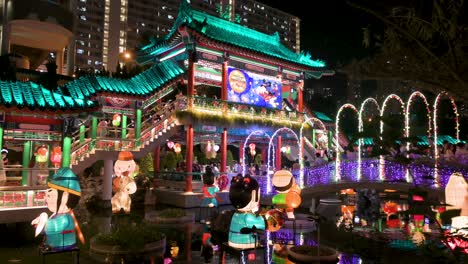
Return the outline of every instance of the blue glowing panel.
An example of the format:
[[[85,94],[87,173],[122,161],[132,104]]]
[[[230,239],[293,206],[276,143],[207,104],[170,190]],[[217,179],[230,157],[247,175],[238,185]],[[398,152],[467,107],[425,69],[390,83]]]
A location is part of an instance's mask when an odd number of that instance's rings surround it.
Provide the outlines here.
[[[281,109],[282,105],[281,104],[282,97],[281,90],[281,81],[275,77],[257,74],[230,67],[228,69],[228,100],[234,102],[243,103],[263,107]]]

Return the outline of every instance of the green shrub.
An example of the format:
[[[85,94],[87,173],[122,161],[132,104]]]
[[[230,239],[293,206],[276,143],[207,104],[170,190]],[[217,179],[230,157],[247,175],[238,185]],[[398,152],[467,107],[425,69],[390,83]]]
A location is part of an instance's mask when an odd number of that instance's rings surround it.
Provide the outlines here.
[[[168,208],[170,209],[165,209],[161,211],[158,215],[159,217],[166,218],[177,218],[186,216],[186,214],[185,210],[177,208]]]

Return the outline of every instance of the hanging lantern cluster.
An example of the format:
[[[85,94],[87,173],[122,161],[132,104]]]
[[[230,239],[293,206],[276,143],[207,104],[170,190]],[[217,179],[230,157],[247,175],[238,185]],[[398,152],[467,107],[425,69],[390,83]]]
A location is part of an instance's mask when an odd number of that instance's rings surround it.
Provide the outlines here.
[[[216,153],[219,149],[219,146],[214,143],[215,142],[211,140],[207,140],[205,144],[202,144],[202,150],[204,153],[207,159],[212,159],[216,158]]]

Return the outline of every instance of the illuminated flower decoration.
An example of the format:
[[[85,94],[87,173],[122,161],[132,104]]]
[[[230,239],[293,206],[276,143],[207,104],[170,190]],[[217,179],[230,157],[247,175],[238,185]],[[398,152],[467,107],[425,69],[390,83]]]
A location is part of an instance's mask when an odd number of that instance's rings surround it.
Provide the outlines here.
[[[384,204],[383,209],[384,213],[388,215],[394,214],[398,212],[398,206],[395,202],[391,202],[389,201]]]
[[[112,125],[115,127],[119,127],[121,123],[121,116],[118,114],[114,114],[113,117],[112,121]]]
[[[167,143],[167,147],[170,149],[172,149],[174,146],[175,145],[173,141],[168,141]]]
[[[181,144],[180,143],[176,143],[176,145],[175,143],[173,147],[174,149],[175,154],[176,153],[180,153],[181,151]]]

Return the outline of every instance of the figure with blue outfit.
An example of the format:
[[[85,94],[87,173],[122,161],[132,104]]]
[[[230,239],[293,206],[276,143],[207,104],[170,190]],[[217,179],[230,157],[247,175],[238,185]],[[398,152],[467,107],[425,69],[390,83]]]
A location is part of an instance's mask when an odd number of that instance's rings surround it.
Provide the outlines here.
[[[53,213],[50,217],[44,212],[40,214],[37,218],[33,220],[31,224],[36,226],[36,236],[42,233],[45,233],[45,241],[43,245],[43,250],[49,250],[58,251],[71,249],[76,247],[76,238],[78,237],[83,244],[84,239],[78,224],[72,210],[78,203],[81,195],[81,191],[78,177],[74,174],[72,170],[68,168],[61,168],[53,176],[49,176],[47,184],[49,188],[46,192],[45,198],[48,209]]]
[[[244,249],[254,248],[259,245],[256,230],[264,230],[268,228],[271,222],[277,222],[275,221],[271,221],[272,216],[268,211],[264,214],[258,214],[259,209],[260,195],[259,185],[257,181],[249,175],[243,177],[239,175],[232,178],[229,195],[232,205],[236,208],[236,212],[233,214],[230,225],[228,240],[228,245],[235,248]]]

